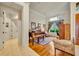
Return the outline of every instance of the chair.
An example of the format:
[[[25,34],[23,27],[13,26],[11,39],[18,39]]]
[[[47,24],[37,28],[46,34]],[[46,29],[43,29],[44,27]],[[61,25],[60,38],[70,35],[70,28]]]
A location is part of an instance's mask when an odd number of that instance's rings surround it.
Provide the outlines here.
[[[34,31],[30,32],[29,33],[29,39],[30,37],[29,42],[33,41],[32,42],[32,45],[34,45],[35,33]]]

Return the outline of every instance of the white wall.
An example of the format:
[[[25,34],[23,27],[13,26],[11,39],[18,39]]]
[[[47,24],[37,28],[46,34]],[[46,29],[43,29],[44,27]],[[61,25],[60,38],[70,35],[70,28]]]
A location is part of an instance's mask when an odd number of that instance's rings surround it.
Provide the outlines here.
[[[57,12],[51,13],[50,12],[51,17],[49,17],[49,19],[56,16],[61,16],[60,19],[64,19],[64,23],[70,23],[70,12],[71,14],[70,9],[70,4],[68,4],[65,9],[65,6],[64,9],[60,10],[56,10],[58,11],[54,10]]]
[[[29,25],[31,30],[31,22],[35,22],[37,25],[37,23],[46,24],[47,29],[48,29],[48,25],[49,19],[55,16],[61,16],[60,19],[64,19],[64,23],[68,24],[66,23],[70,24],[70,5],[68,5],[68,7],[62,10],[59,10],[59,12],[51,13],[52,16],[50,17],[44,15],[35,10],[31,8],[30,9],[30,24]]]
[[[20,23],[19,21],[20,25],[19,24],[20,28],[19,26],[20,29],[19,34],[20,32],[19,36],[21,36],[19,39],[20,42],[18,43],[24,48],[29,46],[29,34],[28,36],[29,30],[29,3],[19,2],[13,2],[16,4],[22,7],[21,11],[22,9],[21,18],[22,18],[21,21]]]
[[[4,21],[3,20],[4,24],[1,26],[5,27],[3,28],[4,36],[4,41],[5,41],[9,39],[10,39],[10,32],[11,26],[10,28],[11,22],[11,18],[10,20],[7,16],[5,11],[4,14],[4,19],[3,17]],[[7,25],[8,22],[8,27],[6,27]]]
[[[3,45],[3,41],[6,42],[4,41],[8,40],[12,38],[11,36],[12,34],[14,40],[14,38],[18,38],[17,34],[18,36],[17,32],[16,32],[18,27],[16,27],[16,24],[11,20],[13,19],[10,19],[7,11],[9,11],[9,14],[11,12],[16,12],[10,9],[12,8],[7,8],[6,6],[2,6],[1,4],[0,9],[0,48],[2,48],[4,44]],[[8,27],[6,27],[6,26],[8,22]],[[4,15],[3,13],[4,10]],[[17,13],[13,13],[15,14]],[[4,25],[3,23],[4,21]],[[18,23],[17,22],[17,24],[18,24]],[[12,30],[12,31],[11,32],[11,30]],[[4,32],[4,33],[3,34],[3,32]]]
[[[3,25],[3,17],[2,16],[0,16],[0,48],[3,48],[3,41],[4,41],[4,37],[3,36],[5,36],[3,35],[3,26],[2,26]],[[4,15],[0,12],[0,15]],[[0,10],[1,11],[1,10]]]
[[[60,11],[59,11],[57,15],[54,16],[60,16],[61,21],[63,18],[64,22],[65,23],[69,23],[70,25],[70,9],[66,9],[68,10]],[[59,14],[59,12],[60,12],[60,13]]]
[[[10,27],[11,23],[11,19],[9,19],[6,15],[6,13],[3,8],[1,11],[0,9],[1,14],[0,12],[0,21],[1,19],[0,24],[0,47],[1,49],[4,45],[3,42],[4,42],[9,39],[10,39],[10,33],[11,25]],[[2,17],[1,15],[2,12]],[[4,11],[4,15],[3,13]],[[8,28],[7,26],[8,24]]]
[[[29,3],[28,3],[26,4],[25,4],[23,8],[22,19],[22,47],[26,47],[29,46],[29,34],[28,36],[29,32]]]
[[[35,22],[36,23],[36,27],[39,22],[42,26],[42,24],[46,24],[46,17],[35,10],[34,10],[30,8],[30,21],[29,19],[30,23],[29,26],[30,24],[30,30],[31,28],[31,22]]]
[[[66,10],[66,12],[65,10],[63,14],[60,15],[62,16],[61,19],[65,19],[64,20],[65,25],[66,23],[70,24],[70,12],[69,11],[71,10]]]
[[[29,23],[29,3],[19,2],[15,2],[12,4],[15,4],[19,6],[19,7],[23,7],[20,9],[22,10],[21,17],[22,18],[21,21],[18,22],[19,25],[18,26],[19,30],[20,28],[18,35],[19,33],[19,44],[23,47],[27,47],[29,43],[28,44],[29,40],[29,35],[28,37],[29,29],[29,25],[28,27]]]
[[[29,30],[29,3],[23,3],[17,2],[15,3],[21,6],[22,6],[22,13],[21,26],[21,38],[20,41],[21,39],[21,44],[23,48],[30,46],[29,45],[29,34],[28,36]]]
[[[70,19],[71,25],[71,40],[75,39],[75,13],[76,3],[72,2],[70,5],[71,11],[70,9],[71,15],[71,21]]]
[[[1,11],[0,16],[0,21],[1,19],[0,24],[0,48],[2,48],[4,44],[2,43],[4,42],[9,39],[10,39],[10,29],[11,27],[10,26],[11,22],[10,24],[11,20],[5,15],[7,14],[3,11],[3,8],[2,11],[0,9],[0,13]],[[2,15],[1,17],[1,12],[2,14]],[[7,24],[8,26],[9,27],[6,26]],[[4,15],[3,13],[4,12]]]
[[[5,31],[10,31],[6,33],[4,38],[7,37],[6,39],[7,40],[7,39],[11,39],[11,35],[13,35],[13,38],[14,38],[14,33],[16,28],[15,27],[16,27],[16,23],[15,22],[17,22],[17,25],[18,25],[18,23],[17,20],[14,20],[14,18],[16,17],[16,15],[18,15],[19,14],[19,11],[17,11],[16,9],[12,8],[12,6],[9,6],[9,4],[8,5],[5,5],[6,3],[3,4],[0,4],[0,8],[3,9],[5,11],[5,14],[6,14],[4,18],[5,18],[5,23],[9,23],[9,28],[5,28]],[[13,32],[11,33],[11,30],[13,30]],[[15,35],[16,37],[17,35]],[[4,25],[5,26],[6,24]],[[17,31],[16,34],[17,34]],[[17,7],[15,6],[15,7]],[[14,21],[16,21],[14,22]],[[12,26],[14,26],[12,27]],[[8,35],[10,35],[8,36]],[[13,20],[14,20],[14,21]],[[12,34],[13,33],[13,34]]]
[[[18,39],[18,27],[11,19],[11,26],[10,24],[11,27],[9,33],[10,31],[10,39]],[[18,24],[18,23],[17,22],[17,24]]]

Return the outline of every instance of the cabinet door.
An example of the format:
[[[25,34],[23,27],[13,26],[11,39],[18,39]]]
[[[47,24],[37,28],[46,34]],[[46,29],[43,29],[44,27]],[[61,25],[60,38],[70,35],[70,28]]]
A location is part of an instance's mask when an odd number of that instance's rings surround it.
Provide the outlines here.
[[[59,29],[60,39],[65,39],[65,25],[64,24],[60,24],[59,27],[60,31]]]
[[[65,24],[65,38],[66,40],[70,40],[70,25],[69,24]]]

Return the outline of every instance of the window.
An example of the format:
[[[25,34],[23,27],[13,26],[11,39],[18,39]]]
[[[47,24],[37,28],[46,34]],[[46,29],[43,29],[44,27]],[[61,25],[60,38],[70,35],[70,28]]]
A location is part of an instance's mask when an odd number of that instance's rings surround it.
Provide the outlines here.
[[[60,19],[56,16],[57,17],[50,18],[49,22],[50,20],[50,22],[59,20]]]

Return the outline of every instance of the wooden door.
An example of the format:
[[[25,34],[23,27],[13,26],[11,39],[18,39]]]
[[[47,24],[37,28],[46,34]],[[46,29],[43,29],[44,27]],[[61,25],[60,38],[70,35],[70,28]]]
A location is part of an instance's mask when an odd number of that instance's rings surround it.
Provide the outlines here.
[[[76,36],[76,44],[79,45],[79,14],[76,14],[76,19],[75,20],[76,24],[75,26],[76,30],[75,28]]]

